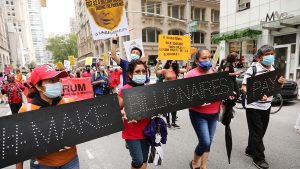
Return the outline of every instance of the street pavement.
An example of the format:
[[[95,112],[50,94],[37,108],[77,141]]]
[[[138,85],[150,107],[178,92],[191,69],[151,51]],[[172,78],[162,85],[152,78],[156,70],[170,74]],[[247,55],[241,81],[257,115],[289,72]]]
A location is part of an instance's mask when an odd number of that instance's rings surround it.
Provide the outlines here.
[[[300,169],[300,134],[295,133],[293,128],[297,117],[300,112],[300,101],[286,103],[280,112],[271,116],[269,126],[264,140],[266,149],[265,153],[271,169]],[[244,154],[244,150],[247,143],[248,132],[246,119],[244,110],[236,110],[235,117],[231,125],[233,140],[233,147],[231,160],[231,164],[228,164],[225,146],[224,126],[219,122],[212,146],[208,164],[208,169],[253,169],[257,168],[252,163],[252,159]],[[117,133],[112,135],[84,143],[77,146],[80,160],[80,165],[81,169],[129,169],[131,161],[129,153],[125,146],[125,142],[121,138],[121,133]],[[170,129],[169,131],[167,144],[163,146],[164,152],[164,160],[162,166],[157,168],[168,169],[189,169],[188,165],[192,158],[194,149],[197,143],[197,139],[189,119],[188,110],[178,111],[178,123],[182,129]],[[0,116],[8,114],[8,107],[0,107]],[[29,164],[27,160],[24,165],[24,169],[29,169]],[[149,164],[149,169],[156,168],[151,164]],[[15,169],[13,165],[5,169]]]

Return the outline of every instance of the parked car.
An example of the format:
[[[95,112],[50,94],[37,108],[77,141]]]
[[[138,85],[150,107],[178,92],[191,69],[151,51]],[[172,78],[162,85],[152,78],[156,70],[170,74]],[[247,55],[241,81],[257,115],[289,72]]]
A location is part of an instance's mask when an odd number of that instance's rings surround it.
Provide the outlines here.
[[[297,100],[298,96],[298,90],[299,92],[298,86],[296,82],[291,80],[286,80],[286,81],[281,91],[281,96],[282,94],[283,101],[290,101]],[[237,77],[237,83],[239,88],[241,88],[243,79],[244,77],[245,72],[243,73],[238,76]]]

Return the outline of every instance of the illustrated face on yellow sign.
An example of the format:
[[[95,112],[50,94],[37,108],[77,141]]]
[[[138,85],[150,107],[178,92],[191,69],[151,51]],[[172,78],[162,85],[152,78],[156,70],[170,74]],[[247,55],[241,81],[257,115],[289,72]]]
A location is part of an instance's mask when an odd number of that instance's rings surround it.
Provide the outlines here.
[[[119,26],[122,20],[122,19],[124,12],[124,0],[115,0],[111,1],[107,0],[86,0],[86,6],[90,14],[93,18],[96,24],[100,27],[111,31]]]

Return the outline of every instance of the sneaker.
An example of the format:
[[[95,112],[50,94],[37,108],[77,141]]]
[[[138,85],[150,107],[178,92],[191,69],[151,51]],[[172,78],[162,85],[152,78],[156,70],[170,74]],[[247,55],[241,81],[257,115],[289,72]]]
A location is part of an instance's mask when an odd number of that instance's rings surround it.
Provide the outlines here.
[[[176,128],[176,127],[179,128],[180,126],[174,123],[172,123],[172,126]]]
[[[253,163],[257,168],[262,169],[268,169],[269,168],[269,164],[264,160],[260,160],[258,161],[253,161]]]
[[[171,126],[168,122],[167,127],[170,128],[171,128]]]
[[[252,157],[252,154],[249,150],[248,152],[246,148],[245,150],[245,155],[251,157]]]

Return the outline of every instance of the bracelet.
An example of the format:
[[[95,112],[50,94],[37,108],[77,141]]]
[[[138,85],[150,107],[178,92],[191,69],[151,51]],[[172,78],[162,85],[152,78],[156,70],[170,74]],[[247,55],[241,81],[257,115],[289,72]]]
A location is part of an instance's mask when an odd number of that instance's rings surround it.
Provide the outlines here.
[[[118,44],[118,40],[112,40],[113,45],[114,44]]]

